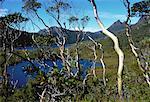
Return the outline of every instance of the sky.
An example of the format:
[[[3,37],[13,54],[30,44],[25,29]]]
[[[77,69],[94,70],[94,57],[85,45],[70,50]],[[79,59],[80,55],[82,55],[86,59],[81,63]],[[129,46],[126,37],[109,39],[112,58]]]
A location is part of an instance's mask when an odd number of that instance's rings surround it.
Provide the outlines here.
[[[107,28],[111,25],[116,21],[119,20],[123,22],[126,20],[127,12],[122,2],[122,0],[95,0],[97,5],[99,16],[105,27]],[[94,32],[101,30],[100,29],[98,26],[97,22],[96,22],[94,17],[93,10],[89,1],[87,0],[61,0],[68,2],[71,6],[72,8],[64,12],[61,12],[61,17],[62,23],[67,21],[70,16],[75,16],[79,18],[81,18],[84,16],[88,16],[90,17],[90,21],[88,23],[85,28],[85,31],[89,31]],[[24,12],[22,11],[22,7],[23,5],[22,0],[5,0],[5,2],[1,3],[0,6],[0,16],[3,16],[9,14],[7,13],[19,12],[23,12],[24,14],[24,16],[29,17],[42,29],[46,28],[45,27],[37,18],[34,14],[30,14],[28,15]],[[38,13],[43,19],[46,23],[47,25],[52,26],[58,26],[54,19],[49,15],[45,12],[45,8],[52,5],[53,4],[49,2],[53,0],[37,0],[43,4],[42,8],[38,10]],[[41,29],[39,29],[30,22],[28,22],[27,24],[26,22],[24,29],[30,32],[37,32]],[[132,17],[132,23],[136,23],[137,22],[139,18],[134,17],[133,19]],[[130,4],[141,1],[142,0],[128,0],[132,3]]]

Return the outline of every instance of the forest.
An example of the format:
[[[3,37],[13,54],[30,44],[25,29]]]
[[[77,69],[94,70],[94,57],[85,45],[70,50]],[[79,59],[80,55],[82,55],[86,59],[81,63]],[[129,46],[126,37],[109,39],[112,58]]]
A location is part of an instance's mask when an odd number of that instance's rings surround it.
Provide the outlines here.
[[[0,102],[149,102],[150,100],[150,0],[13,0],[0,0]],[[121,12],[124,15],[111,15],[117,12]],[[110,9],[114,6],[119,9]],[[110,13],[105,12],[106,8]],[[86,12],[81,12],[83,8]]]

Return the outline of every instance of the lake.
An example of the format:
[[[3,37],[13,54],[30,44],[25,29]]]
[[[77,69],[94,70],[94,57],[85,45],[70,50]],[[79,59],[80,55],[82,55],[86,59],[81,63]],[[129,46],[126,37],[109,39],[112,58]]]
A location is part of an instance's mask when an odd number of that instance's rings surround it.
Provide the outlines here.
[[[29,74],[25,71],[24,72],[25,68],[26,67],[31,66],[31,63],[28,61],[21,61],[21,62],[13,66],[10,66],[6,69],[8,69],[8,72],[10,80],[11,81],[13,82],[18,81],[17,87],[21,87],[25,85],[26,85],[26,84],[28,80],[28,79],[33,78],[33,76]],[[47,73],[51,71],[54,65],[53,64],[51,60],[40,61],[40,63],[39,65],[39,61],[35,60],[33,62],[35,66],[41,68],[39,69]],[[81,59],[79,62],[82,67],[82,76],[84,77],[86,74],[87,69],[91,68],[93,61],[84,59]],[[59,59],[55,61],[56,64],[59,70],[63,68],[62,61]],[[74,74],[77,71],[74,67],[72,71]],[[96,67],[97,67],[102,65],[100,63],[96,63]],[[48,67],[46,67],[45,68],[44,63],[47,64]]]

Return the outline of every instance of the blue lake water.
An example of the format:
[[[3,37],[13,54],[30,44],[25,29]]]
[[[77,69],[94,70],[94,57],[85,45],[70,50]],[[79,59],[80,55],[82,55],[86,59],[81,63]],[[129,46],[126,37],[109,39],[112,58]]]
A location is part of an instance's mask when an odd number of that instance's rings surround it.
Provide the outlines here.
[[[21,87],[25,85],[27,82],[29,78],[33,78],[33,76],[29,75],[25,70],[24,72],[25,67],[30,66],[31,66],[31,63],[27,61],[23,61],[13,66],[9,66],[8,68],[8,72],[10,80],[11,81],[15,82],[15,81],[19,80],[18,81],[17,87]],[[40,65],[37,61],[33,61],[33,62],[35,66],[41,68],[39,69],[47,73],[51,71],[53,66],[54,66],[52,62],[53,61],[47,60],[43,62],[40,62]],[[83,59],[79,61],[79,62],[82,67],[82,76],[84,77],[86,74],[86,70],[91,67],[93,62],[89,60]],[[62,62],[61,60],[57,60],[56,63],[56,64],[58,68],[58,69],[62,69],[63,67]],[[100,63],[96,63],[96,67],[101,66],[101,64]],[[76,70],[74,67],[72,71],[74,74],[76,71]],[[45,68],[44,63],[48,65],[48,67],[46,67]]]
[[[27,47],[16,47],[15,50],[36,50],[38,48],[30,46],[25,46]]]

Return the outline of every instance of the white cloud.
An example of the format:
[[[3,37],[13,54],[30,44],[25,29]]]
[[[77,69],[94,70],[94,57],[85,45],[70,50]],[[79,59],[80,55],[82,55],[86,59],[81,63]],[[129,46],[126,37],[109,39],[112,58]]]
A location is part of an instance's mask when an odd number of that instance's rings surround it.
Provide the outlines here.
[[[3,16],[4,16],[8,13],[8,9],[0,9],[0,17]]]

